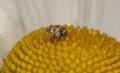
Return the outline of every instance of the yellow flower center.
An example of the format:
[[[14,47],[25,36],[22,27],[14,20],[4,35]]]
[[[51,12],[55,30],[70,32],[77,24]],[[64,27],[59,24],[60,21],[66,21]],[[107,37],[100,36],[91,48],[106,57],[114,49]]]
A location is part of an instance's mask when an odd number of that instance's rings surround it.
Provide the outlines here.
[[[120,73],[120,42],[117,42],[114,38],[110,37],[108,37],[106,33],[100,34],[99,30],[87,29],[87,27],[82,27],[84,28],[70,26],[64,25],[68,32],[68,36],[67,34],[66,38],[62,38],[59,40],[55,39],[54,42],[51,42],[50,40],[51,36],[45,31],[46,27],[43,27],[38,30],[33,31],[26,36],[23,37],[21,41],[17,42],[9,54],[3,65],[3,69],[2,67],[1,73]]]

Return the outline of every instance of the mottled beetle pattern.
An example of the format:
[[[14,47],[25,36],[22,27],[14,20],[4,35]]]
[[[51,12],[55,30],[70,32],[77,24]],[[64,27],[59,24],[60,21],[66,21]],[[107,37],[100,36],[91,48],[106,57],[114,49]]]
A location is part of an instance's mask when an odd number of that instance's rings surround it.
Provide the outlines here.
[[[51,39],[53,42],[53,39],[57,37],[59,40],[62,36],[64,39],[67,35],[68,34],[66,29],[61,25],[51,25],[49,26],[48,26],[46,30],[47,32],[48,33],[52,35]]]

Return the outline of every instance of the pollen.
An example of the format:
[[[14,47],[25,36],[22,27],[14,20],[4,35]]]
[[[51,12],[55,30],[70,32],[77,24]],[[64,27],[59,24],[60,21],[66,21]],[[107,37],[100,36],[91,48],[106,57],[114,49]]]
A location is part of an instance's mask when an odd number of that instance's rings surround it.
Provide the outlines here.
[[[71,25],[71,26],[64,25],[68,33],[66,37],[65,38],[55,39],[52,43],[50,39],[51,37],[51,35],[46,32],[46,27],[43,27],[37,30],[35,30],[29,33],[25,36],[19,41],[16,44],[12,49],[4,62],[2,66],[2,68],[1,73],[120,73],[120,42],[119,42],[114,38],[109,36],[105,33],[100,33],[99,30],[89,29],[86,26],[81,28],[82,27],[77,26],[75,27]]]

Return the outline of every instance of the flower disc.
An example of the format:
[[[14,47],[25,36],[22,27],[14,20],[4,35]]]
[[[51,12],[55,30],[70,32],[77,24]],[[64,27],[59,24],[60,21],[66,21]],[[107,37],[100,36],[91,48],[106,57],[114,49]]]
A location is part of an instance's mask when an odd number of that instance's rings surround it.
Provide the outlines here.
[[[86,27],[82,27],[84,28],[70,26],[64,25],[68,33],[67,37],[58,39],[60,40],[54,39],[54,43],[50,41],[51,35],[49,34],[45,31],[46,27],[43,27],[37,30],[35,30],[30,33],[26,36],[23,37],[21,41],[17,42],[15,46],[12,49],[5,61],[2,68],[1,73],[120,73],[120,42],[118,42],[113,38],[108,36],[105,33],[101,34],[100,33],[98,30],[89,29]]]

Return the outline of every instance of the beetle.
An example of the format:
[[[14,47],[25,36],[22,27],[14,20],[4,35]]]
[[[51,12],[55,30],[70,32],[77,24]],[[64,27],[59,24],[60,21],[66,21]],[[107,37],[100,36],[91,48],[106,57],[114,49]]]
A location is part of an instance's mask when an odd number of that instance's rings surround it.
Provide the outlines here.
[[[51,34],[52,35],[51,39],[53,42],[53,39],[57,37],[59,40],[61,37],[65,38],[66,37],[68,33],[66,29],[67,28],[65,28],[61,25],[51,25],[49,26],[48,26],[46,30],[48,34]]]

